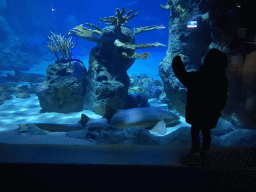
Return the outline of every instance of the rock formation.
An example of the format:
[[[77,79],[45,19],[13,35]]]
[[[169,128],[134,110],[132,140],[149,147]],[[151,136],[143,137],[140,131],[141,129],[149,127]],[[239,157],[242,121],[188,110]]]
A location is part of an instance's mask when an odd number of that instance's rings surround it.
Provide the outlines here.
[[[93,30],[83,26],[82,24],[69,31],[69,35],[76,36],[97,43],[97,46],[91,50],[89,61],[89,85],[87,89],[89,90],[87,97],[86,108],[91,109],[96,113],[102,115],[105,104],[108,104],[116,108],[121,109],[125,107],[128,94],[128,90],[130,82],[129,76],[127,75],[127,71],[132,65],[136,59],[148,59],[151,53],[147,52],[139,54],[134,51],[137,49],[165,46],[161,43],[145,44],[135,44],[135,35],[140,33],[158,29],[157,26],[146,27],[142,27],[132,30],[128,26],[124,25],[131,19],[138,15],[139,13],[132,14],[135,10],[127,11],[123,7],[120,11],[117,7],[115,16],[106,17],[102,17],[99,19],[107,24],[108,26],[102,29],[97,25],[86,23],[86,25],[94,29]],[[96,36],[100,36],[100,39]]]
[[[55,55],[57,59],[55,62],[47,67],[46,75],[46,80],[36,88],[36,92],[43,112],[58,112],[67,113],[79,111],[83,111],[83,104],[86,91],[87,79],[87,71],[84,65],[81,61],[77,59],[73,59],[72,54],[72,50],[75,45],[72,41],[72,38],[67,38],[64,36],[52,34],[52,36],[48,38],[52,41],[47,45],[50,49]]]
[[[245,1],[237,1],[233,0],[229,1],[213,0],[194,0],[188,2],[184,0],[169,0],[165,6],[161,5],[160,7],[170,11],[169,34],[169,41],[167,55],[159,65],[159,73],[164,83],[164,87],[168,100],[169,109],[175,109],[184,116],[186,99],[186,89],[182,86],[173,73],[171,66],[172,59],[177,55],[181,56],[185,66],[188,71],[198,70],[201,62],[199,62],[209,48],[216,48],[226,53],[229,63],[226,73],[229,83],[229,90],[227,103],[222,115],[233,124],[238,127],[243,127],[255,129],[255,120],[256,102],[253,95],[255,95],[255,55],[255,32],[254,27],[250,20],[254,15],[253,5]],[[197,20],[197,28],[190,29],[186,26],[187,22],[192,20]]]
[[[170,11],[169,32],[169,40],[167,54],[165,58],[160,62],[159,67],[159,72],[160,76],[164,83],[164,87],[167,97],[169,101],[168,103],[169,109],[174,109],[182,115],[184,115],[185,110],[186,96],[186,89],[179,82],[176,77],[173,73],[171,66],[172,59],[177,55],[180,55],[183,61],[186,68],[191,70],[199,68],[202,58],[206,52],[211,42],[211,33],[208,21],[207,13],[203,14],[199,8],[201,0],[196,0],[188,2],[184,0],[174,1],[176,0],[169,0],[165,6],[161,5],[160,7]],[[187,28],[187,21],[197,21],[197,28]]]

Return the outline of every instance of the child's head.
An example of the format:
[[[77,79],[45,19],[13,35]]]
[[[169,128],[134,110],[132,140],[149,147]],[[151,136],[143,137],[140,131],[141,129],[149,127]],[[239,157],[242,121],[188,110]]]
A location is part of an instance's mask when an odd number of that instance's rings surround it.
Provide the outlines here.
[[[217,49],[212,49],[204,56],[203,61],[203,65],[208,68],[210,69],[217,70],[225,69],[227,66],[227,58],[225,54],[219,50]]]

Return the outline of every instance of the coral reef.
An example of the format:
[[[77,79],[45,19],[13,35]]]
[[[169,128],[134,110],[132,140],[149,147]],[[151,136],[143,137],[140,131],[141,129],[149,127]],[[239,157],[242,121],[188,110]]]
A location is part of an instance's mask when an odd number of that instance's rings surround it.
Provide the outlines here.
[[[92,24],[88,23],[85,24],[87,25],[96,29],[97,30],[92,30],[87,28],[82,25],[84,24],[79,25],[74,28],[70,30],[68,35],[75,36],[77,35],[78,36],[83,39],[91,41],[97,43],[99,42],[99,39],[95,36],[93,35],[100,35],[101,31],[101,29]]]
[[[140,13],[135,13],[134,15],[130,15],[136,10],[129,10],[125,16],[123,16],[126,11],[123,7],[121,11],[117,7],[115,16],[103,17],[100,18],[100,21],[106,22],[106,25],[108,25],[112,27],[108,29],[110,33],[110,36],[108,33],[109,38],[113,40],[116,46],[123,47],[124,49],[128,49],[128,51],[122,50],[122,55],[125,57],[140,59],[146,59],[151,55],[147,53],[140,55],[138,53],[134,53],[134,50],[137,49],[155,47],[157,47],[166,46],[160,43],[146,44],[142,44],[138,45],[133,42],[122,41],[122,39],[118,34],[121,28],[125,24],[131,19],[137,16]],[[106,29],[105,32],[104,31],[96,25],[90,23],[86,23],[86,25],[87,25],[95,29],[96,30],[92,30],[85,27],[82,24],[70,30],[69,34],[67,35],[77,36],[86,40],[92,41],[99,44],[102,38],[102,34],[106,33]],[[159,26],[154,25],[150,26],[147,26],[138,28],[134,28],[134,35],[158,29],[162,29],[165,26]],[[101,39],[100,39],[93,35],[101,35]]]
[[[117,41],[116,39],[114,43],[117,47],[121,47],[125,49],[132,49],[130,50],[141,49],[155,47],[160,47],[164,46],[164,45],[158,42],[152,44],[146,43],[148,44],[142,43],[143,44],[138,44],[124,43],[117,39]]]
[[[127,71],[132,65],[136,59],[148,59],[150,55],[149,51],[138,55],[135,51],[137,49],[141,49],[153,47],[160,47],[165,45],[160,43],[146,44],[135,44],[135,35],[140,33],[163,28],[165,26],[156,26],[156,25],[137,28],[133,31],[126,25],[129,20],[137,16],[139,13],[132,14],[137,10],[131,10],[126,13],[125,8],[119,9],[117,7],[115,16],[101,17],[99,20],[105,22],[108,26],[101,29],[99,26],[99,22],[97,25],[86,23],[87,26],[93,28],[93,30],[80,25],[70,30],[68,35],[75,36],[97,43],[97,46],[91,50],[89,61],[89,77],[88,75],[89,83],[87,89],[90,91],[86,97],[85,107],[92,110],[97,114],[103,115],[103,110],[105,105],[108,104],[116,108],[121,109],[125,107],[128,94],[128,90],[130,81]],[[101,37],[97,37],[98,34]]]
[[[144,94],[149,98],[155,98],[159,99],[160,95],[164,92],[164,89],[162,81],[158,80],[154,80],[151,78],[150,78],[144,74],[135,74],[130,76],[130,85],[129,90],[128,90],[130,94]]]
[[[51,31],[52,35],[49,37],[48,35],[48,37],[50,40],[50,42],[48,42],[48,46],[49,48],[54,54],[58,60],[58,61],[70,59],[73,59],[72,50],[76,45],[76,42],[74,43],[73,44],[72,37],[68,38],[65,36],[57,35],[52,32]]]
[[[140,13],[137,13],[133,15],[131,15],[135,10],[136,12],[136,9],[128,11],[126,15],[124,16],[122,15],[124,15],[126,11],[124,7],[122,7],[121,13],[118,7],[116,10],[116,12],[115,16],[110,16],[109,18],[105,17],[101,17],[100,20],[104,22],[108,22],[109,24],[107,25],[115,25],[115,26],[119,27],[125,24],[131,19],[138,15]]]
[[[151,26],[147,26],[136,28],[134,28],[134,31],[135,35],[145,32],[146,32],[158,29],[164,29],[165,27],[161,25],[162,26],[153,25]]]

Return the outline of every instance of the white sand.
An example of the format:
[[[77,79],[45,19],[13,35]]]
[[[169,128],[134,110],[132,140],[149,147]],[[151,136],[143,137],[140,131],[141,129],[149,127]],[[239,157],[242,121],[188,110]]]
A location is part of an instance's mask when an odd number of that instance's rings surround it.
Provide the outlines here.
[[[91,111],[87,110],[83,110],[82,112],[76,112],[67,114],[51,112],[44,113],[40,113],[41,109],[39,105],[39,100],[35,94],[31,94],[31,97],[26,99],[13,98],[12,100],[6,100],[3,105],[0,105],[0,131],[11,130],[18,128],[18,124],[35,123],[77,123],[79,120],[82,113],[83,113],[94,119],[101,118],[101,116],[96,114]],[[181,123],[174,127],[167,128],[167,135],[173,131],[182,126],[189,125],[184,122],[184,118],[181,118]],[[153,107],[160,107],[165,109],[166,105],[161,103],[156,100],[149,100]],[[152,132],[150,133],[157,135],[156,133]]]
[[[0,131],[9,130],[18,128],[18,124],[33,123],[42,123],[46,122],[59,123],[76,123],[80,120],[81,113],[85,113],[87,115],[91,118],[99,118],[102,116],[97,115],[90,111],[86,110],[79,112],[67,114],[57,113],[53,112],[45,113],[39,113],[41,109],[39,105],[39,101],[36,95],[31,93],[31,97],[26,99],[13,98],[12,100],[6,100],[3,105],[0,105]]]

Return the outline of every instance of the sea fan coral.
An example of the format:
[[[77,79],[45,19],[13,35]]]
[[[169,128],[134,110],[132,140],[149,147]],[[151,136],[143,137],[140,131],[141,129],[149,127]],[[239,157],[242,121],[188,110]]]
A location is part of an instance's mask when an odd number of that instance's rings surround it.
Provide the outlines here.
[[[49,37],[48,35],[48,37],[50,40],[50,42],[48,42],[48,46],[53,53],[54,53],[58,60],[69,59],[73,59],[72,53],[72,49],[76,46],[76,42],[74,43],[73,44],[72,37],[67,38],[66,36],[57,35],[52,32],[51,31],[52,35]],[[60,54],[61,58],[59,56]]]

